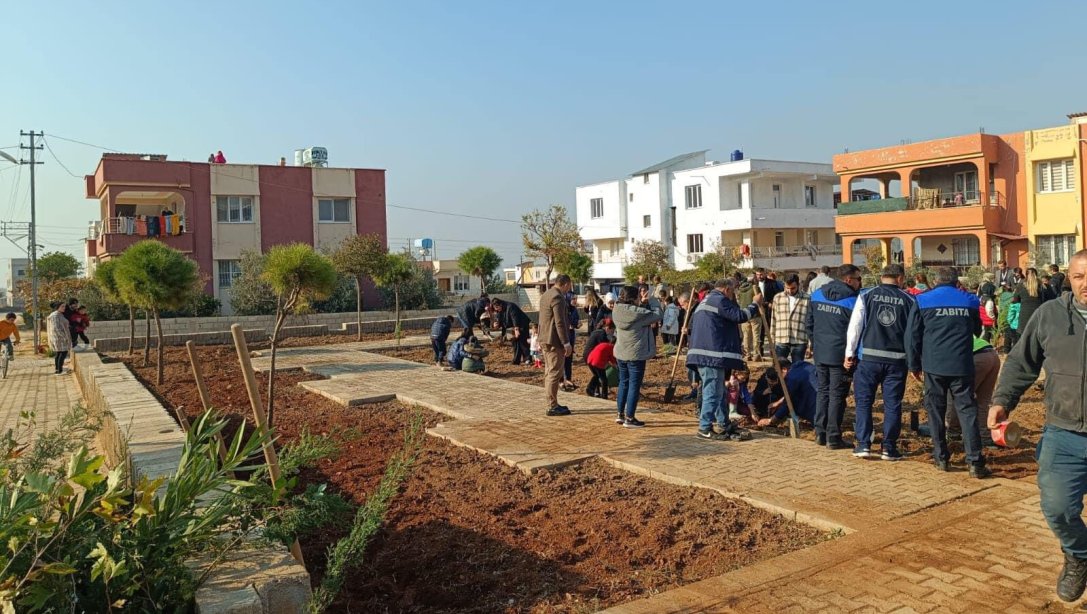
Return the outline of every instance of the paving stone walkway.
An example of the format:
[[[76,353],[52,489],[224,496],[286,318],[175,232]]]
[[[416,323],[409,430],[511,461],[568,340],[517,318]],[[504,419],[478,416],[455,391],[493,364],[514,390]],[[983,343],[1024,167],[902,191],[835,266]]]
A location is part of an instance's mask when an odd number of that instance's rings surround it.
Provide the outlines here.
[[[21,411],[34,411],[34,427],[31,434],[47,430],[56,424],[73,406],[82,400],[73,374],[55,375],[52,358],[35,358],[30,351],[20,351],[10,363],[7,378],[0,380],[0,432],[19,428]]]
[[[645,429],[625,429],[613,423],[614,403],[565,393],[559,399],[575,412],[570,417],[545,417],[542,390],[534,386],[440,369],[364,351],[389,346],[386,341],[282,350],[279,360],[284,367],[301,367],[330,378],[299,384],[345,406],[394,399],[419,404],[456,419],[431,428],[428,433],[497,457],[528,472],[596,456],[618,467],[677,484],[705,487],[822,528],[840,531],[845,537],[612,609],[617,614],[661,612],[1020,612],[1034,612],[1057,605],[1053,587],[1062,556],[1039,511],[1036,485],[1023,481],[970,479],[964,470],[942,474],[926,463],[866,461],[853,458],[847,451],[830,451],[807,442],[766,435],[747,442],[715,442],[696,439],[694,417],[645,412]],[[267,357],[254,360],[257,369],[267,368]]]

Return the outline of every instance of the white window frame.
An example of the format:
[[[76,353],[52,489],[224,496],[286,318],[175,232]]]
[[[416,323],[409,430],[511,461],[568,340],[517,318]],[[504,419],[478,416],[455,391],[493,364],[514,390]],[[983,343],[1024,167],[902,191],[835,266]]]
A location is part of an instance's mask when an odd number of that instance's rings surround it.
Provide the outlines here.
[[[234,196],[218,195],[216,198],[216,219],[218,223],[253,223],[254,196]]]
[[[1072,255],[1077,251],[1076,246],[1076,234],[1065,234],[1063,235],[1036,235],[1035,242],[1037,251],[1043,254],[1047,260],[1046,264],[1056,264],[1062,266],[1066,266]],[[1038,263],[1040,267],[1044,263]]]
[[[1059,193],[1076,191],[1076,177],[1074,159],[1070,158],[1042,161],[1036,164],[1036,193]]]
[[[465,292],[470,290],[471,280],[470,276],[462,274],[454,274],[452,281],[453,292]]]
[[[701,184],[696,184],[685,186],[685,209],[698,209],[702,208],[702,197]]]
[[[604,215],[604,207],[603,198],[592,198],[590,201],[590,211],[591,219],[601,219]]]
[[[241,273],[240,260],[231,260],[217,260],[217,272],[218,278],[217,287],[220,289],[230,289],[233,285],[233,281],[240,277]],[[224,273],[224,264],[228,270]]]
[[[342,223],[346,224],[352,222],[353,199],[349,198],[322,198],[318,200],[318,223]],[[336,210],[339,203],[345,203],[347,216],[347,219],[337,219]],[[321,207],[325,203],[329,203],[328,207],[329,219],[326,219]]]
[[[782,188],[781,184],[775,183],[772,186],[772,192],[773,208],[780,208],[782,199]]]
[[[814,185],[805,185],[804,190],[805,206],[809,208],[813,208],[818,206],[817,193],[817,187]]]
[[[687,234],[687,248],[688,254],[700,254],[704,253],[704,249],[703,234]]]
[[[652,225],[652,219],[651,215],[643,215],[643,228],[650,228]]]

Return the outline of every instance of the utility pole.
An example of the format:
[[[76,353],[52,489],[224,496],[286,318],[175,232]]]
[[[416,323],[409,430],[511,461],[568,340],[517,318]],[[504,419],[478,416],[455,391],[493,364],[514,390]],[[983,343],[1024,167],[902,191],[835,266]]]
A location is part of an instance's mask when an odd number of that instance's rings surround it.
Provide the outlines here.
[[[37,153],[44,147],[40,144],[36,144],[36,138],[44,138],[44,133],[40,131],[36,132],[32,130],[28,132],[20,131],[20,137],[29,137],[31,145],[27,146],[20,143],[20,150],[29,150],[29,160],[20,160],[20,164],[30,164],[30,195],[31,217],[29,228],[32,298],[32,310],[34,322],[33,336],[34,350],[36,354],[40,345],[40,319],[38,287],[39,283],[36,264],[37,258],[36,223],[36,190],[35,173],[36,165],[43,163],[35,158]]]

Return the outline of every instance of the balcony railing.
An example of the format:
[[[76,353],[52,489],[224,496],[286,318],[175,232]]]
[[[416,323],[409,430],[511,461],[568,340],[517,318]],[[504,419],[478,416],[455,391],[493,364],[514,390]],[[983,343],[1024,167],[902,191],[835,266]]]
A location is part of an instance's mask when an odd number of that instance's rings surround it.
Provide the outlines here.
[[[842,255],[842,246],[835,244],[826,244],[816,245],[809,244],[803,245],[756,247],[751,250],[752,257],[756,259],[765,259],[795,257],[809,257],[813,259],[822,256]]]
[[[594,264],[621,264],[626,265],[628,262],[626,254],[616,254],[612,255],[595,257],[593,259]]]
[[[964,191],[943,191],[918,189],[911,196],[843,202],[839,204],[838,215],[846,215],[914,210],[923,210],[978,206],[1000,207],[1005,205],[1005,198],[1000,192]]]
[[[87,239],[92,240],[98,240],[102,235],[119,234],[137,236],[149,236],[143,226],[138,225],[135,218],[117,217],[113,217],[89,222]],[[176,234],[172,232],[167,233],[160,225],[157,236],[171,236]],[[178,234],[187,234],[188,230],[183,223]],[[170,216],[176,218],[180,216]]]

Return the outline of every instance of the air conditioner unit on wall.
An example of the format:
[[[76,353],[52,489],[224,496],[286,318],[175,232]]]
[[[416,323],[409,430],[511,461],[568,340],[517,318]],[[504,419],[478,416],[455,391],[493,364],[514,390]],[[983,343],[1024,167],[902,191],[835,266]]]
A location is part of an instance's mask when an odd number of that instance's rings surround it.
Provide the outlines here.
[[[702,254],[688,254],[687,257],[687,262],[692,264],[697,262]]]

